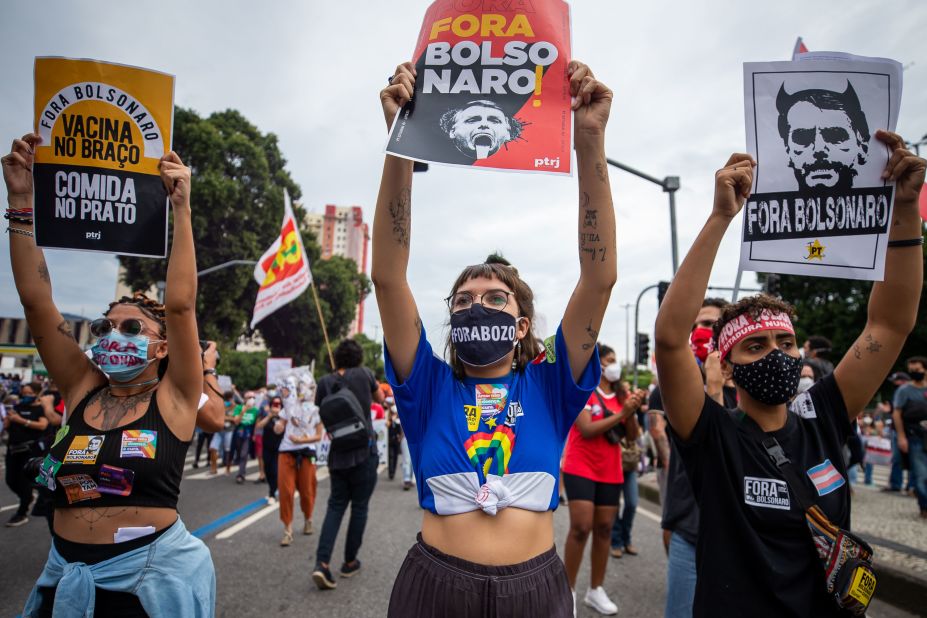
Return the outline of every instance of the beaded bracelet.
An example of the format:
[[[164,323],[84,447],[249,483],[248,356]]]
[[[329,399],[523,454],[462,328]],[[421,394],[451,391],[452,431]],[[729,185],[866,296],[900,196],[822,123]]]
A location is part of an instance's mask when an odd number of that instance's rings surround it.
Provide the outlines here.
[[[33,225],[33,219],[19,216],[15,216],[7,214],[8,215],[4,215],[4,218],[11,222],[18,223],[25,225]]]
[[[924,237],[919,237],[917,238],[908,239],[900,240],[892,240],[887,243],[888,248],[912,247],[915,246],[920,246],[924,244]]]
[[[18,234],[24,236],[30,237],[34,237],[34,233],[31,231],[20,229],[11,226],[7,228],[7,232],[13,234]]]

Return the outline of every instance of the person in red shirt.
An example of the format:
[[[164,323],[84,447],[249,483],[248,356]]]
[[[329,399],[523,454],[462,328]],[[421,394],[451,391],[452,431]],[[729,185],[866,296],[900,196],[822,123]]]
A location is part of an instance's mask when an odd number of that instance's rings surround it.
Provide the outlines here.
[[[641,405],[643,390],[630,394],[620,386],[621,371],[613,348],[599,344],[602,375],[599,385],[576,420],[568,435],[562,464],[563,482],[569,504],[570,528],[565,544],[564,561],[569,582],[575,597],[576,579],[588,537],[592,532],[591,567],[590,585],[584,599],[584,604],[605,615],[617,614],[617,608],[602,588],[609,554],[611,528],[617,514],[623,477],[621,450],[618,434],[623,433],[632,439],[637,437],[638,427],[634,413]]]

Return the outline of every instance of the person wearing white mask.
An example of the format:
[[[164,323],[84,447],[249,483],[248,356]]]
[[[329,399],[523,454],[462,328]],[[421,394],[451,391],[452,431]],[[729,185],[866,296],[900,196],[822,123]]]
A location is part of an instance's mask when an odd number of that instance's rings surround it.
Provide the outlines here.
[[[639,408],[645,395],[644,391],[629,393],[621,387],[621,371],[613,348],[598,344],[602,370],[600,383],[570,430],[563,458],[563,481],[569,505],[570,529],[565,543],[564,562],[571,589],[575,591],[578,572],[588,537],[592,534],[590,585],[583,602],[603,615],[616,614],[618,609],[602,587],[609,556],[611,530],[617,514],[624,478],[620,440],[623,435],[635,440],[639,432],[635,413]]]
[[[815,379],[814,368],[807,360],[802,365],[798,387],[798,394],[805,392],[813,386],[816,380]]]

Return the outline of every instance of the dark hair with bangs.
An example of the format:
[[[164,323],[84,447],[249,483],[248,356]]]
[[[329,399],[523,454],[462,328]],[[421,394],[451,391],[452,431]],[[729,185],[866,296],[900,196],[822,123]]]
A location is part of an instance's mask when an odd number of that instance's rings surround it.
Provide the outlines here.
[[[725,325],[741,315],[748,314],[753,320],[758,320],[762,311],[766,310],[773,313],[786,313],[794,322],[795,318],[794,306],[778,298],[765,294],[760,294],[746,297],[733,304],[729,304],[722,310],[721,315],[713,327],[713,348],[718,349],[718,338]]]
[[[461,285],[470,280],[479,278],[498,279],[512,291],[519,310],[519,316],[529,319],[530,327],[520,346],[517,345],[515,358],[516,366],[515,370],[520,372],[535,359],[541,350],[541,346],[533,331],[535,312],[533,291],[520,277],[517,269],[497,252],[487,257],[484,263],[466,267],[456,280],[451,291],[451,297],[457,292]],[[456,377],[461,378],[465,376],[464,365],[458,358],[449,332],[446,340],[445,351],[449,358],[449,363]]]

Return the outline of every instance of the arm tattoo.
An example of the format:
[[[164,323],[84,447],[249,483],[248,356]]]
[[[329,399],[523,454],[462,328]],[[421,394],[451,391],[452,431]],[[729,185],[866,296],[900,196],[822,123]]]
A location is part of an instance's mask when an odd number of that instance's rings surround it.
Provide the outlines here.
[[[71,328],[69,324],[65,319],[57,325],[57,331],[61,334],[71,339],[75,339]]]
[[[597,339],[598,331],[593,328],[591,321],[591,319],[585,330],[587,334],[591,340],[591,343],[587,342],[582,345],[583,351],[588,350],[595,346]]]
[[[100,408],[92,418],[96,421],[102,417],[101,430],[108,430],[118,427],[123,419],[129,414],[134,411],[139,403],[147,401],[153,396],[153,390],[148,390],[134,395],[113,397],[108,387],[98,391],[88,400],[86,410],[96,401],[99,401]]]
[[[38,270],[38,274],[40,279],[46,283],[50,283],[50,275],[47,266],[46,262],[44,260],[39,263]]]
[[[580,200],[580,207],[583,209],[587,209],[591,201],[588,192],[583,191]]]
[[[402,247],[408,249],[410,245],[410,214],[411,192],[409,188],[403,188],[394,201],[389,201],[388,208],[392,221],[392,231],[394,240]]]
[[[605,167],[601,162],[597,162],[595,165],[596,174],[599,180],[604,183],[608,182],[608,178],[607,173]]]
[[[861,352],[859,344],[858,343],[853,346],[853,351],[854,355],[857,360],[861,359]]]
[[[867,344],[867,351],[871,353],[877,353],[882,348],[882,344],[873,338],[871,334],[868,334],[865,339],[868,343]]]
[[[597,209],[586,209],[584,213],[584,227],[595,229],[597,228]]]

